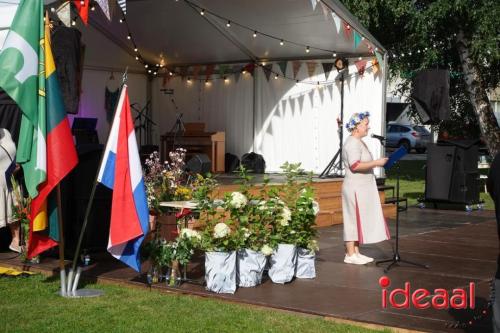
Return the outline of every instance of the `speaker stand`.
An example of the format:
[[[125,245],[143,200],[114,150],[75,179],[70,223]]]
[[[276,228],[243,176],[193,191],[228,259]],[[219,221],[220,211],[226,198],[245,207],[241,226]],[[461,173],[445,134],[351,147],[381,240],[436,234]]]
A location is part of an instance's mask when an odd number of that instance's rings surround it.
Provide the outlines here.
[[[384,269],[384,273],[387,273],[390,269],[394,267],[400,263],[404,263],[415,266],[427,269],[430,267],[426,265],[402,259],[399,250],[399,201],[400,179],[400,166],[399,162],[395,162],[396,174],[396,224],[396,245],[393,252],[393,257],[388,259],[384,259],[376,262],[376,266],[386,263],[391,263]]]

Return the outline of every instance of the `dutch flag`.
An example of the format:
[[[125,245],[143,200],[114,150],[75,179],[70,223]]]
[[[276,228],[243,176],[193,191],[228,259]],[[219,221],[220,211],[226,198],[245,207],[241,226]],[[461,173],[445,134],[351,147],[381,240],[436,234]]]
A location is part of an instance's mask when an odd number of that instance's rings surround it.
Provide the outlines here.
[[[139,272],[141,268],[140,261],[140,246],[149,228],[149,214],[140,160],[134,128],[134,124],[131,116],[129,100],[126,85],[124,85],[121,92],[104,155],[98,176],[98,182],[113,190],[111,218],[108,246],[108,251],[115,257]]]

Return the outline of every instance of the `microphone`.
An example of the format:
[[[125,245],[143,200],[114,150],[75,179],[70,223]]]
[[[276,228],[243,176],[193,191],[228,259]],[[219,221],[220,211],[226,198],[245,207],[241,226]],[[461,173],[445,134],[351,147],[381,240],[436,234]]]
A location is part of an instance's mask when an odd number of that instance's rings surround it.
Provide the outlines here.
[[[379,135],[373,134],[371,134],[371,137],[377,139],[382,142],[385,140],[385,137]]]

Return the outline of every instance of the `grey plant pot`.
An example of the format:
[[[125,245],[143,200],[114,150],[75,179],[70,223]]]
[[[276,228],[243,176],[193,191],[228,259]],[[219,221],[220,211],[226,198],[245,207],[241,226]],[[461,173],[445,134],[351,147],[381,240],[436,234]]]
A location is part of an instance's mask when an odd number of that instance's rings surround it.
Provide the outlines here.
[[[297,257],[297,262],[295,274],[295,277],[303,279],[311,279],[316,277],[315,264],[315,253],[307,249],[303,248],[298,248],[297,251],[298,256]]]
[[[262,280],[263,271],[266,265],[267,259],[265,255],[259,252],[248,249],[243,249],[238,251],[237,256],[237,279],[239,287],[254,287],[260,284]]]
[[[235,250],[230,252],[205,252],[205,271],[206,289],[216,293],[228,293],[233,294],[236,290],[236,254]]]
[[[289,282],[293,279],[295,273],[295,269],[297,261],[297,253],[295,245],[287,244],[279,244],[278,247],[271,256],[270,261],[270,268],[268,273],[270,278],[271,278],[272,282],[277,283],[283,284]]]

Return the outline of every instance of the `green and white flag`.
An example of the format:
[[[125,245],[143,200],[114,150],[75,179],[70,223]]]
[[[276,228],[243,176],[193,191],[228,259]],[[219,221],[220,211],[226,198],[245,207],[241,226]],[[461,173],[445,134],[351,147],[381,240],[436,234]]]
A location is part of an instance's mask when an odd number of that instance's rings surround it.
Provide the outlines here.
[[[46,179],[46,145],[45,141],[46,131],[45,100],[45,66],[43,46],[44,31],[43,12],[43,0],[22,0],[20,3],[0,54],[0,86],[18,105],[22,112],[22,118],[16,160],[23,167],[27,189],[32,199],[38,195],[37,186]]]

